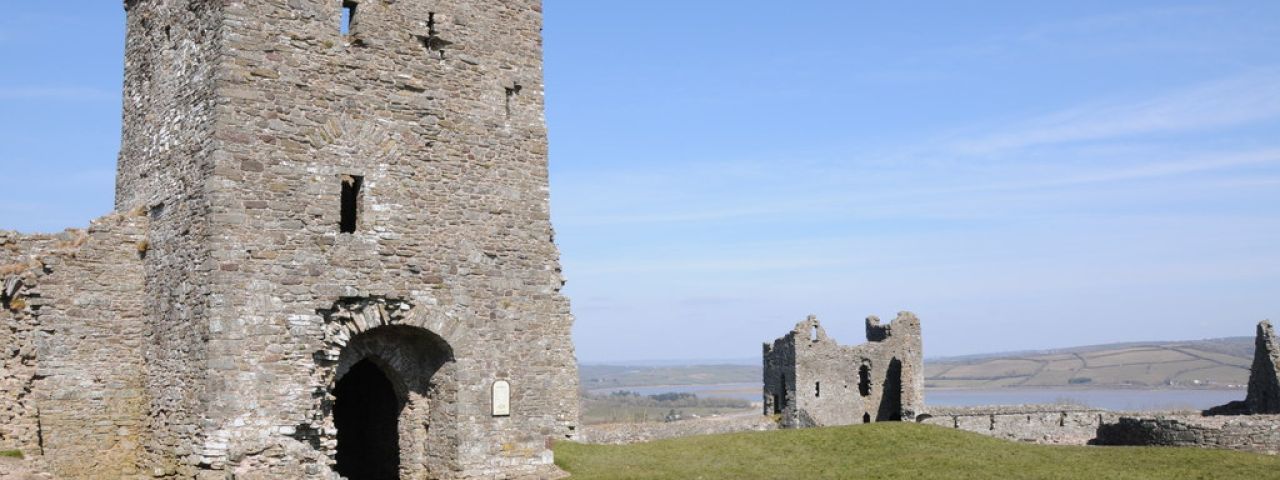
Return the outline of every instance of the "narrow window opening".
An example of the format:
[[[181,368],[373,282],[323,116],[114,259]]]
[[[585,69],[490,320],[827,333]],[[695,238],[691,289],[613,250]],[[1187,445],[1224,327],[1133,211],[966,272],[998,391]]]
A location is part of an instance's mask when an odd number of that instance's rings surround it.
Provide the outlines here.
[[[148,215],[152,220],[156,220],[160,219],[163,215],[166,207],[164,202],[161,202],[150,207]]]
[[[869,365],[862,365],[859,369],[859,393],[864,397],[871,395],[871,377]]]
[[[340,231],[343,233],[354,233],[358,225],[358,214],[361,201],[361,192],[363,184],[363,176],[343,175],[342,180],[341,208]]]
[[[810,335],[810,340],[814,342],[818,341],[818,328],[819,327],[815,326],[811,328]]]
[[[426,36],[416,36],[426,49],[431,52],[436,52],[441,60],[445,59],[445,49],[453,43],[440,37],[440,33],[436,27],[435,12],[429,12],[427,25],[428,31]]]
[[[358,4],[356,2],[348,1],[344,1],[342,4],[342,10],[340,32],[343,35],[351,35],[355,24]]]
[[[787,390],[786,379],[785,375],[780,377],[779,392],[778,400],[776,402],[776,413],[781,413],[785,406],[787,402],[787,398],[786,394]]]
[[[821,386],[820,382],[815,382],[815,398],[820,398],[821,392]]]
[[[506,114],[509,118],[512,113],[512,98],[520,93],[523,87],[518,83],[510,87],[506,88]]]

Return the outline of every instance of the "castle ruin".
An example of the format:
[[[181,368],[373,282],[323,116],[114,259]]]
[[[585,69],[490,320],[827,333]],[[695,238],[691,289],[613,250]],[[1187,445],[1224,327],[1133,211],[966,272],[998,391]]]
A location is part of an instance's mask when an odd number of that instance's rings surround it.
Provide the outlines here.
[[[64,478],[545,478],[557,476],[550,448],[552,440],[574,437],[578,421],[577,372],[569,330],[572,324],[549,215],[539,0],[420,0],[128,0],[123,129],[114,213],[83,229],[52,235],[0,234],[0,448],[21,450]]]
[[[828,336],[816,317],[811,316],[786,335],[763,347],[764,385],[764,414],[778,415],[783,428],[797,428],[846,425],[884,421],[914,421],[924,408],[924,370],[920,321],[912,314],[902,311],[892,323],[884,325],[874,316],[865,319],[867,343],[854,346],[842,346]]]
[[[1245,400],[1233,402],[1207,410],[1205,415],[1273,415],[1280,414],[1280,342],[1278,342],[1271,322],[1264,320],[1257,325],[1255,336],[1255,348]]]

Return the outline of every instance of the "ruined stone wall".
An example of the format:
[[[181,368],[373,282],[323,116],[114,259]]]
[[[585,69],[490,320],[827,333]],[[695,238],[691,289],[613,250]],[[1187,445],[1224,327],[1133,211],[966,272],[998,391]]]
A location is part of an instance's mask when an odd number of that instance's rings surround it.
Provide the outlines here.
[[[117,478],[140,473],[139,456],[147,434],[150,398],[145,389],[146,368],[144,347],[149,337],[143,301],[144,287],[142,259],[148,248],[146,238],[147,218],[116,214],[93,222],[82,244],[71,254],[44,256],[45,274],[34,291],[40,297],[32,304],[39,307],[37,390],[43,451],[57,454],[46,456],[46,463],[63,478]]]
[[[1118,417],[1116,413],[1101,410],[1070,406],[1054,406],[1031,405],[1018,406],[930,409],[929,414],[918,417],[919,423],[963,430],[1012,441],[1061,445],[1085,445],[1095,438],[1099,426]]]
[[[780,418],[794,418],[795,414],[796,378],[796,352],[795,341],[784,339],[763,345],[763,386],[764,390],[763,407],[763,414]]]
[[[1280,346],[1270,321],[1261,321],[1256,328],[1255,352],[1250,375],[1246,399],[1211,408],[1198,415],[1184,414],[1151,414],[1122,416],[1107,422],[1098,428],[1096,443],[1100,445],[1163,446],[1190,446],[1248,451],[1273,455],[1280,453],[1280,414],[1280,386]]]
[[[1097,431],[1096,445],[1202,447],[1246,451],[1273,455],[1280,454],[1280,415],[1259,415],[1206,417],[1195,415],[1157,415],[1153,416],[1123,416],[1104,424]]]
[[[877,421],[912,420],[923,411],[923,362],[920,324],[914,315],[903,311],[890,325],[881,325],[877,317],[867,318],[867,343],[853,346],[842,346],[828,336],[814,316],[798,324],[793,331],[765,346],[764,356],[765,384],[765,414],[780,414],[783,427],[835,426]]]
[[[96,221],[87,231],[71,230],[59,235],[20,236],[15,234],[0,234],[0,243],[7,254],[0,258],[0,282],[9,286],[2,295],[6,312],[0,315],[7,335],[0,338],[0,347],[17,354],[5,359],[3,395],[0,399],[6,418],[0,434],[6,448],[20,449],[30,455],[45,455],[43,463],[64,478],[117,478],[138,473],[141,447],[146,438],[149,399],[144,384],[146,373],[143,347],[148,337],[143,308],[143,272],[141,256],[146,252],[146,217],[115,214]]]
[[[1280,414],[1280,344],[1277,340],[1272,324],[1268,321],[1263,321],[1258,324],[1256,331],[1254,359],[1252,363],[1247,395],[1245,402],[1249,413],[1258,414]]]
[[[0,231],[0,450],[20,450],[29,454],[40,452],[38,408],[33,394],[37,363],[36,336],[40,326],[36,308],[32,306],[33,288],[44,271],[39,258],[41,253],[51,251],[55,244],[74,242],[77,237],[71,233],[60,235],[21,235],[15,232]]]
[[[207,281],[214,264],[209,243],[221,233],[212,229],[208,192],[218,186],[210,178],[221,137],[215,112],[221,100],[216,88],[223,54],[224,2],[201,0],[126,0],[127,30],[125,58],[122,141],[116,184],[116,210],[122,212],[141,211],[150,216],[149,253],[145,260],[145,308],[148,313],[149,337],[146,353],[150,374],[146,382],[152,399],[149,430],[154,433],[146,446],[146,469],[166,474],[194,475],[196,446],[204,443],[204,415],[211,391],[219,387],[207,377],[208,304],[213,293]]]

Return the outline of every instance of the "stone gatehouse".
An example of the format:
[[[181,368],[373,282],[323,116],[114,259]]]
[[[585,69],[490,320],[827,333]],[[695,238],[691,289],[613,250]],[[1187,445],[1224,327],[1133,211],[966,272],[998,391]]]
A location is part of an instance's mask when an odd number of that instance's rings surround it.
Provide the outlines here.
[[[763,346],[764,388],[764,414],[779,415],[781,425],[786,428],[829,426],[900,420],[914,421],[924,408],[924,377],[920,321],[910,312],[902,312],[889,325],[881,325],[880,320],[873,316],[866,319],[867,344],[844,347],[829,337],[817,318],[812,316],[796,325],[792,332]]]
[[[541,478],[555,476],[550,441],[574,436],[578,420],[577,375],[570,329],[572,323],[550,222],[541,60],[541,3],[537,0],[128,0],[123,132],[114,213],[83,229],[52,235],[0,234],[0,447],[38,455],[55,474],[68,478]]]

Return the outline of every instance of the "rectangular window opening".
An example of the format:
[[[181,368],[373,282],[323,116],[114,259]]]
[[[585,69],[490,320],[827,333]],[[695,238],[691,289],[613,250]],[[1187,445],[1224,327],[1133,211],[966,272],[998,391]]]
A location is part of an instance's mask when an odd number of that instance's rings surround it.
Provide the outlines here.
[[[358,225],[358,214],[360,207],[363,182],[363,177],[350,175],[342,175],[341,211],[340,228],[341,233],[354,233]]]
[[[356,18],[358,4],[356,2],[348,1],[344,1],[342,4],[342,13],[340,31],[341,35],[350,35]]]
[[[870,396],[872,385],[870,367],[867,365],[862,365],[859,369],[859,391],[862,397]]]

